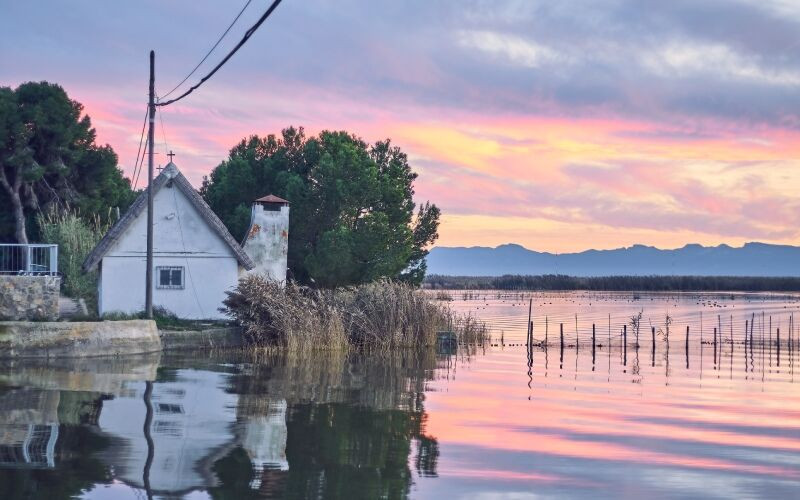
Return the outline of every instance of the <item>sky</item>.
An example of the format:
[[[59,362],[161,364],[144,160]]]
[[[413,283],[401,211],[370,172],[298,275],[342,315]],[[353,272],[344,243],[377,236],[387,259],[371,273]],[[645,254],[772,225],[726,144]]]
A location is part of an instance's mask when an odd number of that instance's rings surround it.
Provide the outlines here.
[[[247,135],[278,133],[287,126],[303,126],[309,135],[324,130],[347,130],[371,142],[387,138],[404,150],[418,175],[415,200],[434,202],[443,210],[439,246],[492,246],[512,242],[540,251],[565,252],[645,244],[674,249],[688,243],[741,245],[748,240],[800,245],[800,2],[790,0],[552,1],[516,0],[285,0],[247,44],[205,85],[185,100],[162,109],[156,129],[156,163],[166,163],[165,151],[174,149],[176,164],[196,186]],[[101,142],[112,145],[126,174],[132,173],[146,107],[149,49],[156,50],[156,92],[163,96],[192,70],[244,5],[246,0],[114,2],[91,0],[16,2],[0,0],[0,85],[15,87],[23,82],[45,80],[61,84],[72,98],[84,104]],[[224,41],[189,82],[193,82],[222,57],[268,6],[269,0],[253,0]]]

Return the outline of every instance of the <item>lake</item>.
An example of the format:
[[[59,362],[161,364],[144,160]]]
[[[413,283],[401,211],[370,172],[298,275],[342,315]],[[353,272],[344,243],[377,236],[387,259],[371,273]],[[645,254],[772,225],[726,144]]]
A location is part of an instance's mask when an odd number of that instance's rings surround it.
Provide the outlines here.
[[[0,361],[0,498],[309,498],[513,498],[556,497],[593,498],[793,498],[800,492],[800,395],[795,380],[798,329],[793,318],[800,304],[796,295],[464,292],[449,292],[451,308],[487,320],[493,337],[490,345],[461,347],[456,353],[399,351],[388,355],[321,353],[305,357],[284,354],[252,355],[235,352],[160,354],[115,359]],[[526,347],[529,306],[532,310],[534,347]]]

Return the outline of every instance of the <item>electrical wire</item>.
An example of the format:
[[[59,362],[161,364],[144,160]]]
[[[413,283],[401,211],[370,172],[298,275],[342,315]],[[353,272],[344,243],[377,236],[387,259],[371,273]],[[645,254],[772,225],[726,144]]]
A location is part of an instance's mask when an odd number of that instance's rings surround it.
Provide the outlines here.
[[[195,285],[192,276],[189,264],[183,230],[182,229],[182,224],[179,211],[180,212],[177,199],[176,190],[172,190],[174,205],[175,203],[175,213],[177,220],[183,251],[186,267],[187,274],[191,287],[201,318],[205,317],[204,311],[197,293]]]
[[[205,76],[196,84],[179,96],[166,102],[157,103],[156,106],[166,106],[178,101],[189,95],[217,72],[249,39],[267,18],[268,18],[281,2],[283,0],[274,0],[270,6],[254,25],[245,33],[243,37],[231,51]]]
[[[169,152],[168,150],[168,146],[166,138],[165,129],[163,119],[163,114],[161,110],[158,110],[158,115],[161,127],[163,141],[165,154],[166,155],[168,156]]]
[[[146,155],[144,154],[143,154],[139,163],[139,164],[134,184],[134,191],[137,188],[140,175],[142,173],[144,160]],[[150,146],[149,137],[145,140],[144,149],[146,153],[148,147]]]
[[[229,32],[250,4],[252,0],[248,0],[230,24],[217,41],[188,75],[171,90],[162,96],[162,98],[166,98],[176,90],[188,80],[207,59]]]
[[[141,133],[140,138],[139,146],[138,147],[136,160],[134,164],[134,169],[133,173],[131,177],[132,180],[137,178],[137,171],[139,163],[139,159],[145,134],[144,134],[147,122],[148,113],[150,108],[148,107],[145,114]]]

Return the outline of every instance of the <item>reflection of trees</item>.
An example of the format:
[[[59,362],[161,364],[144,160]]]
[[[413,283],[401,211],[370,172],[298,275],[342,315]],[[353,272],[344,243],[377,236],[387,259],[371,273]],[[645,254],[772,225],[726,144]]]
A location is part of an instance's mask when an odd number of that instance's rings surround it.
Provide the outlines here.
[[[240,395],[237,413],[242,426],[246,426],[249,419],[265,415],[278,400],[287,401],[286,424],[287,429],[286,452],[288,470],[266,468],[254,479],[252,467],[246,467],[247,457],[241,446],[217,462],[215,468],[222,486],[211,491],[216,498],[231,498],[232,491],[239,491],[239,498],[247,498],[256,478],[259,496],[370,498],[381,497],[397,498],[408,495],[412,479],[408,460],[415,448],[414,464],[419,474],[435,476],[438,450],[437,440],[424,434],[425,415],[423,394],[425,382],[432,377],[437,362],[434,353],[406,351],[383,356],[347,355],[339,353],[319,353],[311,355],[273,355],[245,364],[245,371],[236,377],[235,389]]]

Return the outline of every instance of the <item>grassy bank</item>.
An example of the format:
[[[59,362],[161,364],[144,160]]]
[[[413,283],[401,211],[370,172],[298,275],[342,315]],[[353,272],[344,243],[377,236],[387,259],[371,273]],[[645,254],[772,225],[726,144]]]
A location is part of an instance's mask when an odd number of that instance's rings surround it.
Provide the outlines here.
[[[396,347],[417,347],[434,345],[437,340],[437,332],[442,330],[455,331],[461,342],[482,343],[487,335],[485,326],[474,318],[456,315],[445,306],[437,303],[420,290],[406,284],[384,281],[352,287],[325,290],[313,289],[292,283],[285,285],[256,276],[249,276],[241,280],[237,288],[229,293],[224,303],[228,314],[243,327],[247,343],[257,346],[284,346],[291,350],[335,349],[344,350],[349,348],[386,350]]]
[[[772,291],[785,292],[800,291],[800,277],[750,277],[728,276],[627,276],[581,277],[558,275],[506,275],[497,277],[469,276],[452,276],[432,275],[425,278],[425,288],[444,290],[460,289],[483,290],[528,290],[561,291],[581,290],[596,291],[729,291],[762,292]]]

